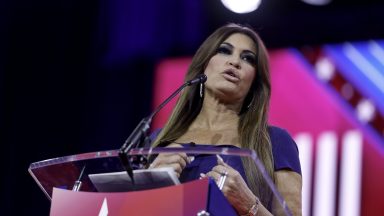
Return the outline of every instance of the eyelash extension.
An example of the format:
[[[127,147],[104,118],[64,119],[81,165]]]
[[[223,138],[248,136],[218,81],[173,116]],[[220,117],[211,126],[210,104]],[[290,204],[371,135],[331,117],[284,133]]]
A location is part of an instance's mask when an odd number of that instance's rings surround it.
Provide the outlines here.
[[[249,54],[246,54],[240,57],[243,59],[243,60],[248,62],[254,65],[255,63],[256,65],[256,60],[254,56],[253,58],[253,56]],[[247,60],[243,58],[245,58],[249,59]]]
[[[256,64],[256,60],[255,57],[250,54],[244,53],[246,54],[241,54],[240,58],[245,61],[253,65]],[[232,54],[232,50],[230,48],[223,46],[219,46],[216,51],[216,53],[230,55]]]
[[[230,54],[233,52],[228,48],[223,46],[219,46],[216,51],[217,53]]]

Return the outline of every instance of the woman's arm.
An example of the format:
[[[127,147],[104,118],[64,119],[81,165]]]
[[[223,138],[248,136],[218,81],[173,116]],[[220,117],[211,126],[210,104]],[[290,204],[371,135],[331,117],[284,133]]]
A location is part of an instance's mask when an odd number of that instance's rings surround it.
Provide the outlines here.
[[[206,174],[203,174],[202,177],[208,176],[211,177],[218,183],[220,177],[222,173],[226,173],[227,177],[222,190],[223,193],[227,199],[235,209],[239,215],[243,215],[250,216],[249,212],[252,207],[258,202],[257,207],[257,216],[271,216],[272,214],[264,207],[263,203],[259,202],[258,199],[252,192],[249,188],[239,172],[227,164],[218,156],[218,165],[214,167],[211,171]]]
[[[249,215],[248,212],[257,201],[258,199],[248,187],[239,172],[235,170],[219,158],[218,161],[218,165],[205,175],[201,176],[209,176],[218,181],[222,172],[227,172],[227,179],[222,190],[222,191],[228,200],[240,215]],[[301,216],[301,176],[296,172],[285,170],[275,171],[276,187],[283,197],[294,216]],[[265,207],[263,203],[259,203],[258,206],[257,216],[263,216],[272,215]],[[273,215],[285,215],[283,209],[274,202],[273,209]]]
[[[280,170],[275,172],[275,176],[276,186],[278,190],[286,202],[289,208],[294,216],[302,216],[302,207],[301,203],[302,199],[301,193],[302,189],[302,179],[301,175],[293,171],[287,170]],[[273,207],[275,215],[284,215],[281,206],[275,203]]]

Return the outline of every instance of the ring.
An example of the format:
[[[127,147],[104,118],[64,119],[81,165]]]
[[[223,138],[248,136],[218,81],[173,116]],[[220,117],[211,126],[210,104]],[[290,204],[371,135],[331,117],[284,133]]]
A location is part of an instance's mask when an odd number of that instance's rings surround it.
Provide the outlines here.
[[[225,172],[223,172],[219,175],[221,175],[219,179],[218,187],[221,191],[225,183],[228,173],[225,169]]]

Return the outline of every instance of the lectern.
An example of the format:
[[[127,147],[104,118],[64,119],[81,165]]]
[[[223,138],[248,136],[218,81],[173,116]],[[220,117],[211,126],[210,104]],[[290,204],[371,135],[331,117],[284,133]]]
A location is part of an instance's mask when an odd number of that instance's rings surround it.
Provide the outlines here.
[[[90,174],[105,174],[124,171],[118,156],[118,150],[102,151],[55,158],[33,163],[29,166],[29,172],[44,193],[51,202],[51,209],[50,214],[55,216],[74,215],[80,215],[85,216],[90,215],[109,216],[132,215],[200,215],[237,215],[235,211],[212,179],[198,179],[176,185],[155,188],[114,192],[99,192],[89,177]],[[202,149],[198,147],[172,148],[158,148],[146,148],[132,149],[129,153],[130,157],[140,161],[145,161],[157,154],[183,152],[190,156],[203,155],[228,155],[240,157],[249,157],[255,162],[256,166],[266,179],[274,198],[271,207],[276,208],[287,215],[291,215],[284,201],[274,186],[254,151],[243,149],[220,147]],[[139,163],[134,169],[145,169]]]

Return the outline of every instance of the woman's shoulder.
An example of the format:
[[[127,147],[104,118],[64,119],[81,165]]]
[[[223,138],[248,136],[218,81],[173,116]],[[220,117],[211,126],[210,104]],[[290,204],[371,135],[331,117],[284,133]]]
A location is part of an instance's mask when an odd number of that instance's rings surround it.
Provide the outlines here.
[[[268,127],[268,131],[271,138],[273,137],[276,138],[289,138],[291,137],[289,133],[288,134],[287,130],[277,126],[269,125]]]
[[[268,130],[272,146],[272,151],[274,159],[275,166],[275,170],[289,169],[298,173],[301,174],[301,169],[300,165],[298,148],[296,143],[287,130],[276,126],[269,126]]]
[[[292,137],[287,130],[276,126],[269,126],[268,129],[269,134],[272,145],[276,147],[277,146],[283,145],[286,146],[288,145],[297,149],[297,146],[295,142]]]

